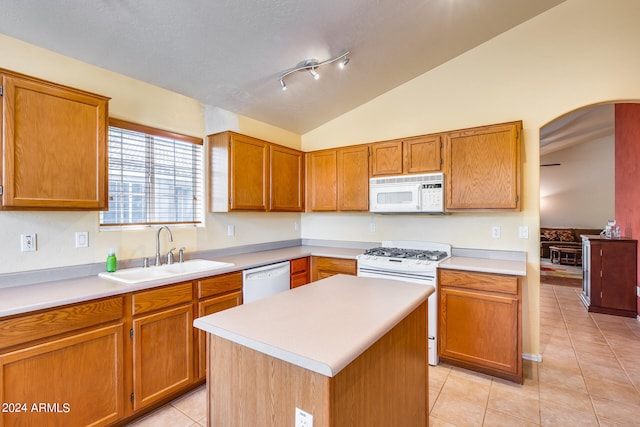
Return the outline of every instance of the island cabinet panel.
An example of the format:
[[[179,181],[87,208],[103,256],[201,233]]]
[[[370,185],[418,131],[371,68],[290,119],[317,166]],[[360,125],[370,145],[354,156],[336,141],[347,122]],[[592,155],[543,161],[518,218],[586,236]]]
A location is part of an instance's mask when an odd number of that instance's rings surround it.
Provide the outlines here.
[[[290,288],[292,289],[296,287],[304,285],[310,282],[310,257],[303,257],[299,258],[290,260]]]
[[[2,207],[9,209],[38,209],[103,210],[107,208],[107,134],[108,98],[0,69],[0,75],[3,92],[2,99]]]
[[[311,259],[311,281],[315,281],[329,277],[338,274],[357,275],[357,261],[353,259],[336,258],[330,257],[313,256]]]
[[[271,211],[288,211],[299,212],[303,210],[304,206],[304,192],[305,188],[304,165],[304,158],[303,153],[297,150],[274,144],[270,144],[270,193],[269,203]]]
[[[0,401],[5,404],[18,406],[4,408],[0,416],[0,426],[101,426],[113,424],[125,414],[123,368],[123,325],[119,323],[89,330],[69,336],[50,340],[31,346],[0,355]]]
[[[193,294],[191,282],[133,294],[134,314],[131,333],[133,357],[133,407],[134,411],[161,400],[192,384],[195,380],[193,344],[194,339],[193,318]]]
[[[450,211],[463,210],[491,210],[514,211],[520,210],[520,151],[522,122],[507,123],[445,133],[445,175],[446,209]]]
[[[439,269],[439,328],[438,351],[441,361],[507,379],[522,384],[522,347],[521,294],[520,279],[516,276],[511,276]]]
[[[312,414],[314,427],[357,427],[428,426],[428,372],[426,360],[426,302],[422,304],[333,377],[328,377],[213,335],[209,336],[210,371],[208,375],[208,420],[210,426],[256,426],[269,427],[294,426],[296,407]]]

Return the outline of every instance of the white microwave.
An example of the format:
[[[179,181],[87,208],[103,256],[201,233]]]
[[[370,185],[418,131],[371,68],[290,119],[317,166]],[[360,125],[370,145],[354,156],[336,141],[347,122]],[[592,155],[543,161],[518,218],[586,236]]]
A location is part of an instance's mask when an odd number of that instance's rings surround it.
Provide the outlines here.
[[[375,213],[425,213],[440,214],[444,212],[444,188],[443,173],[433,173],[429,174],[392,176],[370,179],[370,212]]]

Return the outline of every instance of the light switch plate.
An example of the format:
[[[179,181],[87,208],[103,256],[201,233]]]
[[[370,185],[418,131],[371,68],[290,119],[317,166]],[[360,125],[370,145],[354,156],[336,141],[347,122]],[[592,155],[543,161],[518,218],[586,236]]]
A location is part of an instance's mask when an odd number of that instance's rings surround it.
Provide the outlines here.
[[[528,239],[529,237],[529,231],[528,226],[520,226],[519,229],[519,238],[522,239]]]
[[[313,427],[313,416],[310,414],[298,408],[295,408],[295,427]]]
[[[497,239],[501,237],[501,227],[497,226],[493,226],[492,229],[492,238],[493,238]]]
[[[88,232],[84,231],[85,232],[75,232],[75,247],[78,248],[86,248],[89,246],[88,239]]]

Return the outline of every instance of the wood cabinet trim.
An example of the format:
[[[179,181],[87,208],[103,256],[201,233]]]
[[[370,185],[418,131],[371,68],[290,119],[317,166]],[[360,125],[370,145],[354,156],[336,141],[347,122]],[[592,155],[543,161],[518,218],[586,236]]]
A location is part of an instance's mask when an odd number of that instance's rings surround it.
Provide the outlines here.
[[[121,319],[123,315],[123,297],[116,297],[79,304],[18,316],[0,321],[0,348],[4,348],[62,334]]]
[[[134,293],[132,297],[132,314],[135,316],[173,306],[186,303],[191,303],[193,300],[193,286],[192,281],[180,284],[174,284],[163,287],[141,292]]]

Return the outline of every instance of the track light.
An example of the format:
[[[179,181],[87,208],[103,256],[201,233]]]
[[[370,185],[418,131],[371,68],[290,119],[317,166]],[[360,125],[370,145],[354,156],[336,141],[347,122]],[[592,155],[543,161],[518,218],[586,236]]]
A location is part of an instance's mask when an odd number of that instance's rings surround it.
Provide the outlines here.
[[[282,91],[288,90],[284,79],[296,71],[309,71],[315,80],[319,80],[320,76],[316,69],[321,66],[329,64],[340,60],[339,67],[344,68],[349,63],[350,59],[348,56],[350,52],[350,50],[338,56],[321,62],[315,59],[308,59],[300,63],[295,67],[287,71],[280,75],[279,80]]]

